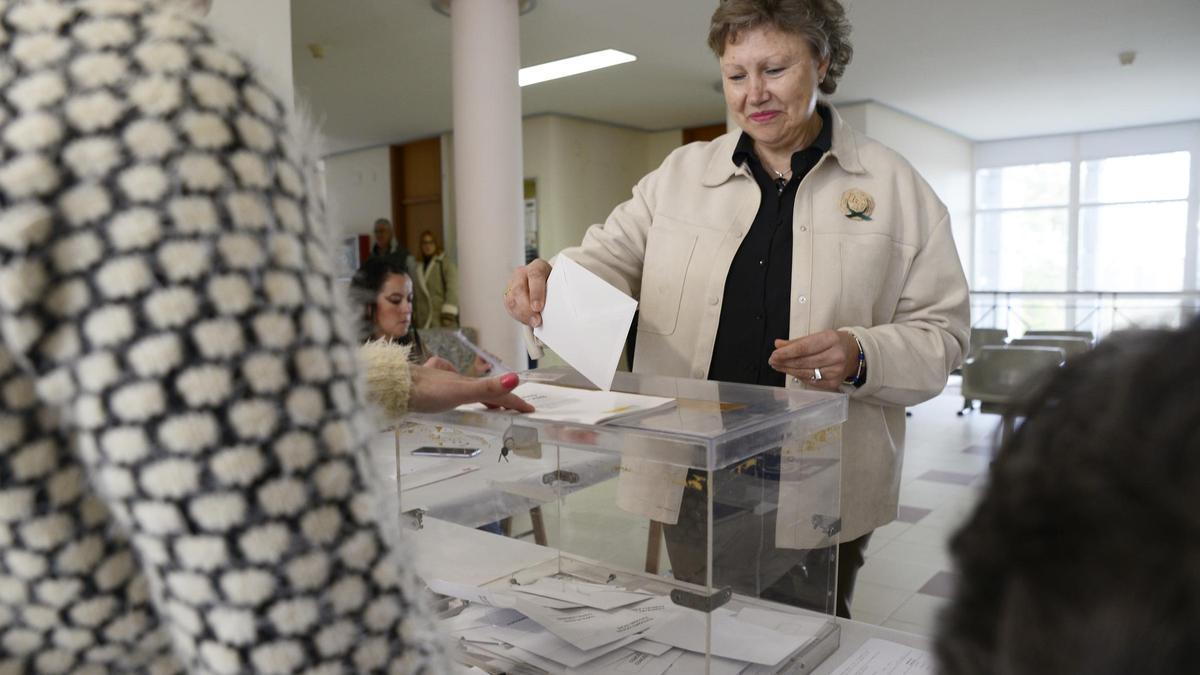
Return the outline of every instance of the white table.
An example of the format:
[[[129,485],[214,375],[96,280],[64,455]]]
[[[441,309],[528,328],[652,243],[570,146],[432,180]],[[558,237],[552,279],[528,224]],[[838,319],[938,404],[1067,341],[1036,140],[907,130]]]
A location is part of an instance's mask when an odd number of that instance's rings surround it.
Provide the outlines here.
[[[554,559],[558,555],[556,550],[430,518],[426,520],[423,529],[410,533],[409,541],[415,548],[418,571],[423,577],[449,579],[473,585],[482,585],[526,568]],[[879,638],[926,650],[930,649],[929,638],[858,621],[838,619],[841,631],[839,648],[813,671],[812,675],[828,675],[846,660],[870,638]]]

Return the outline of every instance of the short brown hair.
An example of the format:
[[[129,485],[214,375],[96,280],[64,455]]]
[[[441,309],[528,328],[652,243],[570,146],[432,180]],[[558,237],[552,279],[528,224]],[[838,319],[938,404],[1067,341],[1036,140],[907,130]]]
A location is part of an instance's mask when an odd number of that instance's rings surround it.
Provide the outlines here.
[[[820,91],[826,94],[834,94],[839,80],[852,58],[853,49],[849,39],[851,27],[841,3],[837,0],[721,0],[711,19],[708,41],[709,46],[718,57],[722,57],[727,43],[735,42],[741,32],[763,27],[769,27],[806,38],[818,59],[828,59],[829,64],[825,79],[820,85]]]

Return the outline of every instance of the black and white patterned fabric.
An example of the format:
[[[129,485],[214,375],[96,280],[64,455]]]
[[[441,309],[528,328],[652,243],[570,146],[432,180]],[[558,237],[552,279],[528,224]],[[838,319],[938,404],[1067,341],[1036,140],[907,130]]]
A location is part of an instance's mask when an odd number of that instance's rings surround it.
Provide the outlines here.
[[[215,44],[201,23],[150,0],[0,1],[0,587],[0,673],[442,673],[445,657],[406,557],[385,541],[363,461],[367,425],[356,363],[354,325],[334,291],[333,272],[309,157],[283,109],[239,57]]]

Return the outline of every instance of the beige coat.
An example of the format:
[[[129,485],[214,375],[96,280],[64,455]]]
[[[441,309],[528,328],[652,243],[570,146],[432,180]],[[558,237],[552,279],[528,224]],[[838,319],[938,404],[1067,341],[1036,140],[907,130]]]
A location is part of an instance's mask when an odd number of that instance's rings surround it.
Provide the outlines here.
[[[861,339],[868,368],[867,383],[851,393],[850,416],[843,431],[842,540],[860,536],[896,518],[905,431],[905,408],[938,395],[968,349],[969,295],[945,206],[911,165],[894,151],[854,131],[833,111],[832,149],[803,180],[797,192],[794,210],[790,334],[791,339],[828,329],[850,330]],[[712,356],[728,268],[757,211],[761,193],[747,166],[734,167],[731,158],[739,135],[726,134],[709,143],[693,143],[678,149],[633,188],[633,198],[617,207],[604,224],[590,227],[581,246],[562,252],[641,301],[634,371],[705,379]],[[853,188],[872,196],[875,205],[866,219],[848,217],[842,196]],[[788,387],[804,386],[789,378]]]

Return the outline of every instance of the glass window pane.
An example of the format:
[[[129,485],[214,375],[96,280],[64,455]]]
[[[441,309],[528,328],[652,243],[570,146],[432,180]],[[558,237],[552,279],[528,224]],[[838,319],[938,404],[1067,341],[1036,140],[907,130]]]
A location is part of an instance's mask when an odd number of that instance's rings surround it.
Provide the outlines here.
[[[1188,198],[1190,173],[1190,152],[1174,152],[1170,153],[1104,158],[1106,159],[1081,162],[1081,203],[1105,203],[1183,199]]]
[[[1060,208],[1022,211],[979,213],[976,218],[974,288],[984,290],[1062,291],[1067,287],[1068,235],[1068,209]]]
[[[976,172],[976,196],[977,208],[1017,208],[1065,205],[1069,202],[1070,180],[1070,162],[1061,162],[983,169]]]
[[[1090,207],[1080,208],[1079,285],[1080,290],[1121,291],[1179,291],[1183,290],[1187,203],[1182,201]]]

